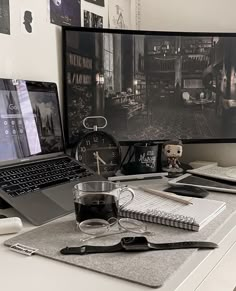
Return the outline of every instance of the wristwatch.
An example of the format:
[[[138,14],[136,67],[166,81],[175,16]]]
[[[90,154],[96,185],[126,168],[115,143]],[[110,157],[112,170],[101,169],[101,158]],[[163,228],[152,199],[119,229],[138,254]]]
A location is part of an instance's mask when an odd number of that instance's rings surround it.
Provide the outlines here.
[[[186,241],[170,243],[149,243],[146,237],[141,236],[139,237],[123,237],[119,243],[114,245],[108,246],[100,246],[86,245],[78,247],[66,247],[60,250],[60,253],[64,255],[80,255],[96,253],[102,253],[123,252],[132,252],[149,251],[160,250],[181,249],[192,248],[209,249],[213,249],[218,247],[218,245],[212,242],[202,241]]]

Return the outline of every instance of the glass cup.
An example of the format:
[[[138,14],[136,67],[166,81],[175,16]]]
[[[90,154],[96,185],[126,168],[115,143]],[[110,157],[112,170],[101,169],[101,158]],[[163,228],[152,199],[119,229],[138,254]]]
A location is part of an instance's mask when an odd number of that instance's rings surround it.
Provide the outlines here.
[[[87,234],[96,235],[103,233],[109,230],[109,228],[117,222],[118,215],[120,210],[126,206],[133,200],[134,196],[134,191],[128,187],[119,185],[113,182],[107,181],[89,181],[87,182],[83,182],[75,185],[73,190],[76,220],[77,225],[81,231]]]

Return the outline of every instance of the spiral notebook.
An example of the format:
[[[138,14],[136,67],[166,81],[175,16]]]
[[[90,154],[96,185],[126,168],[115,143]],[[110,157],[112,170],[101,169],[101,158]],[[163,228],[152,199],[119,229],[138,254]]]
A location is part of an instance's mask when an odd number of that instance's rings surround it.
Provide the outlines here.
[[[181,228],[188,230],[198,231],[201,229],[225,209],[227,203],[220,201],[207,199],[197,198],[192,198],[191,200],[192,204],[187,205],[170,199],[160,197],[154,194],[149,193],[139,189],[135,190],[135,196],[134,200],[120,211],[120,216],[125,217],[131,218],[143,221],[161,224],[174,227]]]

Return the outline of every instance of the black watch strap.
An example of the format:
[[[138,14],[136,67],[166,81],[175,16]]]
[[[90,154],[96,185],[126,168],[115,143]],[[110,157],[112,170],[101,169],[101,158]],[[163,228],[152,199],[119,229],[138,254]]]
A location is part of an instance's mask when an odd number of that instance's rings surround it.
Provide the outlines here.
[[[182,242],[164,243],[160,243],[156,244],[152,243],[149,243],[149,245],[151,249],[160,250],[180,249],[194,248],[207,249],[213,249],[218,247],[218,245],[212,242],[202,241],[184,241]]]
[[[106,253],[122,251],[123,249],[121,243],[118,244],[110,246],[96,246],[86,245],[78,247],[66,247],[61,250],[61,254],[66,255],[71,255],[75,254],[79,255],[95,253]]]
[[[78,247],[69,247],[63,248],[60,252],[64,255],[71,255],[75,254],[80,255],[95,253],[105,253],[118,252],[125,251],[123,252],[146,251],[160,250],[181,249],[192,248],[209,249],[213,249],[218,247],[218,245],[212,242],[202,241],[188,241],[168,243],[149,243],[145,237],[126,237],[121,239],[120,243],[110,246],[98,246],[86,245]]]

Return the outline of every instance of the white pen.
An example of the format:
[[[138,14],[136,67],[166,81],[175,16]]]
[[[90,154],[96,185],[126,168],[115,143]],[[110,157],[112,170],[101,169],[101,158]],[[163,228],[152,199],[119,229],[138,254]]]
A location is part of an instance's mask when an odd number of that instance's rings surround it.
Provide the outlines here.
[[[108,177],[108,180],[111,181],[123,181],[136,180],[153,179],[160,179],[166,176],[168,176],[168,173],[166,172],[163,172],[159,173],[150,173],[142,174],[128,175],[116,176]]]
[[[137,189],[143,190],[145,192],[157,195],[161,197],[176,201],[187,205],[192,204],[191,200],[184,199],[179,197],[176,195],[172,193],[159,190],[153,189],[147,188],[149,187],[138,186]]]

